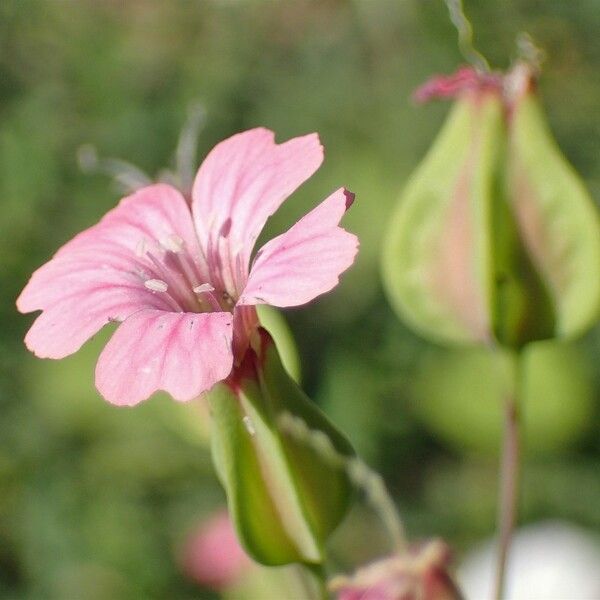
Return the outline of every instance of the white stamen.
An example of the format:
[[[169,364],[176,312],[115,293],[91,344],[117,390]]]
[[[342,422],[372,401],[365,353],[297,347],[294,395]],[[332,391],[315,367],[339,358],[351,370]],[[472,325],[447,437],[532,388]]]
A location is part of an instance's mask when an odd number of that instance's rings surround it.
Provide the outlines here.
[[[246,429],[251,436],[255,435],[256,431],[252,422],[251,418],[247,415],[245,415],[242,420]]]
[[[143,269],[136,266],[132,272],[132,274],[134,274],[140,278],[143,282],[149,278],[149,274]]]
[[[135,253],[138,257],[142,257],[146,254],[147,250],[147,243],[146,238],[141,238],[137,244],[135,249]]]
[[[150,279],[144,282],[145,287],[150,290],[156,292],[165,292],[169,289],[167,283],[161,280],[157,279]]]
[[[207,221],[206,219],[207,224],[206,229],[210,231],[211,230],[213,229],[218,215],[216,211],[212,211],[207,217]]]
[[[242,252],[244,248],[243,244],[239,243],[234,244],[236,245],[232,245],[231,250],[231,254],[234,256],[241,255]]]
[[[202,284],[197,286],[193,288],[193,292],[197,294],[214,291],[214,287],[208,283],[204,283]]]
[[[184,244],[184,240],[175,234],[170,234],[165,238],[160,241],[161,246],[167,250],[176,253],[178,253],[182,251]]]

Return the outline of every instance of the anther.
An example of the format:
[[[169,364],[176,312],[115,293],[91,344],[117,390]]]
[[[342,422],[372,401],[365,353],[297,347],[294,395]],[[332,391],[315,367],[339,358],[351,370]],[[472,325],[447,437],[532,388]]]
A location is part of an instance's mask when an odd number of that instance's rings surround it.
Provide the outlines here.
[[[144,282],[144,286],[148,289],[155,292],[165,292],[169,289],[167,283],[161,280],[157,279],[150,279]]]
[[[193,288],[193,292],[197,294],[214,291],[214,287],[208,283],[204,283]]]

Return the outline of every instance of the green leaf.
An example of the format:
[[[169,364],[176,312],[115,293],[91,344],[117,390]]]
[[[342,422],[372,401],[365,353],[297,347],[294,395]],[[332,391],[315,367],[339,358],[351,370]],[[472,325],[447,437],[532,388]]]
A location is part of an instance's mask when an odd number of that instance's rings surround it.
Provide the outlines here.
[[[556,316],[555,336],[570,337],[582,332],[596,321],[600,313],[600,229],[596,207],[573,168],[569,165],[557,146],[549,130],[537,99],[532,92],[527,92],[518,99],[513,108],[510,118],[509,145],[507,156],[507,185],[509,202],[521,238],[550,295]]]
[[[310,429],[325,434],[339,454],[351,456],[352,450],[349,444],[312,402],[307,398],[282,366],[277,350],[270,337],[263,331],[261,357],[250,349],[234,383],[218,385],[210,394],[213,422],[212,439],[213,457],[218,474],[227,492],[229,508],[240,539],[248,553],[258,562],[268,565],[280,565],[296,562],[319,564],[324,560],[324,542],[343,518],[351,497],[351,485],[342,465],[336,464],[304,440],[296,437],[283,426],[282,418],[291,415],[302,420]]]
[[[383,278],[392,304],[411,325],[425,336],[438,341],[454,343],[486,342],[493,337],[492,312],[493,272],[492,239],[490,227],[498,164],[505,137],[501,99],[494,92],[465,94],[455,105],[436,141],[408,184],[388,232],[383,254]]]

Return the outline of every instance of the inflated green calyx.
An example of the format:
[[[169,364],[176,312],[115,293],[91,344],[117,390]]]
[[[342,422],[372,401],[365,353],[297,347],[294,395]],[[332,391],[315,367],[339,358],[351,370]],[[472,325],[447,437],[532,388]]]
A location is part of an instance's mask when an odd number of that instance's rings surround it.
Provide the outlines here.
[[[408,183],[388,231],[383,254],[383,276],[389,298],[401,316],[421,334],[437,342],[453,344],[499,344],[516,349],[534,340],[578,335],[596,321],[600,308],[600,230],[596,208],[573,169],[568,164],[551,137],[537,98],[530,69],[519,64],[507,76],[491,78],[462,70],[453,78],[435,81],[424,88],[427,97],[450,95],[458,98],[440,134]]]
[[[351,485],[344,469],[287,430],[284,425],[285,418],[291,416],[302,421],[310,430],[322,432],[340,455],[351,456],[353,452],[350,445],[321,412],[304,394],[282,366],[276,347],[266,331],[261,329],[259,347],[249,349],[242,363],[227,382],[219,385],[209,394],[213,417],[212,448],[215,467],[227,493],[229,509],[241,542],[249,555],[262,564],[281,565],[296,562],[315,564],[323,563],[325,542],[344,516],[352,494]]]

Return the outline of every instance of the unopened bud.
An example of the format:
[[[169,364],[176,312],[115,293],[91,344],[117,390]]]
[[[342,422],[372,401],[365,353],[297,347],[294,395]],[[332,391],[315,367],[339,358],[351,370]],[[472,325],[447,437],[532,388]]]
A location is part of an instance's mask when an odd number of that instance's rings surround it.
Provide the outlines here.
[[[213,419],[212,436],[213,459],[219,476],[227,492],[230,513],[242,545],[252,558],[265,565],[281,565],[297,562],[317,564],[322,563],[325,541],[344,516],[349,504],[352,487],[343,465],[296,435],[285,426],[286,418],[299,419],[310,432],[319,432],[328,439],[337,456],[352,456],[351,446],[311,401],[306,397],[281,364],[277,349],[268,333],[261,328],[258,344],[249,348],[242,362],[228,381],[213,388],[209,395]]]
[[[537,99],[533,74],[525,64],[519,64],[507,75],[477,73],[471,69],[461,69],[455,76],[435,78],[416,93],[420,100],[455,97],[455,105],[436,141],[408,184],[389,229],[384,252],[383,275],[390,300],[407,322],[427,337],[446,343],[495,343],[514,348],[536,340],[577,335],[593,324],[600,312],[600,226],[595,206],[573,169],[567,163],[552,138]]]

